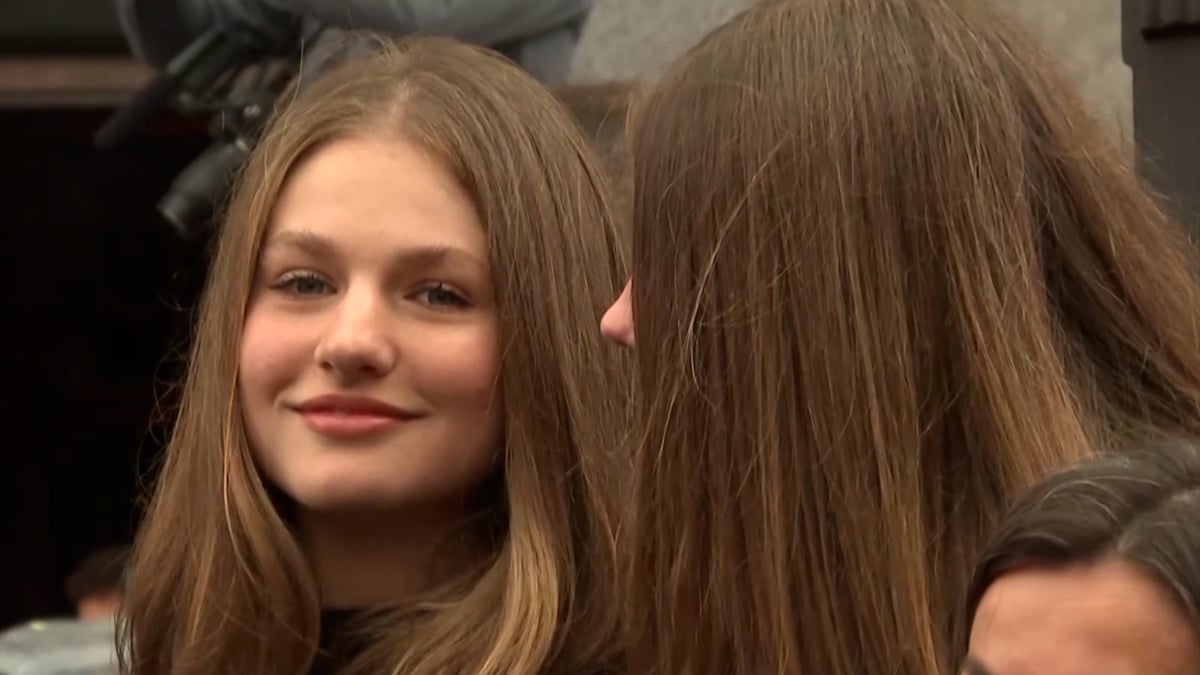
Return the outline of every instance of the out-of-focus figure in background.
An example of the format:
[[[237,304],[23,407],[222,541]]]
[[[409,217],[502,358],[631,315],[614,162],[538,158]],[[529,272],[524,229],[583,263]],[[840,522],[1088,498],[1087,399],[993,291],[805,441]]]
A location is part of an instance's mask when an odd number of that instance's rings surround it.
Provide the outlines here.
[[[301,88],[319,72],[331,42],[340,53],[371,50],[368,38],[346,32],[368,31],[389,36],[438,35],[485,46],[510,58],[544,84],[554,87],[566,80],[582,27],[591,10],[590,0],[116,0],[120,21],[134,55],[159,69],[160,74],[134,96],[96,134],[97,148],[114,149],[141,132],[160,109],[171,103],[185,114],[211,116],[213,144],[180,173],[159,205],[159,212],[184,239],[210,235],[219,206],[225,202],[232,178],[248,154],[285,84],[298,77]]]
[[[66,596],[76,608],[76,617],[32,621],[0,634],[0,675],[109,675],[116,672],[114,619],[121,606],[123,584],[129,552],[127,544],[99,549],[87,555],[69,576],[65,585]]]
[[[121,606],[123,578],[129,553],[128,545],[119,545],[96,550],[83,559],[67,580],[65,587],[66,596],[76,608],[76,617],[83,621],[115,617]]]
[[[125,0],[117,0],[123,29],[136,56],[154,65],[164,68],[187,44],[212,27],[235,28],[268,44],[292,44],[304,33],[303,25],[316,23],[329,28],[367,30],[390,35],[427,34],[442,35],[490,47],[513,59],[545,84],[554,85],[565,80],[584,20],[591,10],[592,0]]]

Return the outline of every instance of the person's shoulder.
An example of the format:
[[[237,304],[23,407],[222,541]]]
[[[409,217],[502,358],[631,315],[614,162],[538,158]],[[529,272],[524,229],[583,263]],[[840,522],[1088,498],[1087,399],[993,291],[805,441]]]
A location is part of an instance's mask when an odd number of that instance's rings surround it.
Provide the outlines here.
[[[71,619],[36,620],[0,632],[0,675],[113,675],[117,673],[114,622],[110,620],[79,621]]]

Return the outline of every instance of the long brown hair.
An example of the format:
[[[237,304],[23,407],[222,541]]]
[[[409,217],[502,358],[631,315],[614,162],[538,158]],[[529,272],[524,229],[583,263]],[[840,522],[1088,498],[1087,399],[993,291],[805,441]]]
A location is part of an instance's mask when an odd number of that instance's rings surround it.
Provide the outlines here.
[[[762,3],[717,29],[674,65],[630,115],[634,172],[633,295],[643,432],[633,474],[638,518],[632,538],[633,665],[637,673],[928,674],[950,665],[963,594],[976,556],[1012,494],[1060,464],[1124,438],[1200,427],[1200,276],[1182,229],[1166,218],[1040,51],[1020,31],[973,3],[944,0],[801,0]]]
[[[499,385],[505,406],[502,488],[491,529],[502,533],[477,571],[413,606],[400,609],[372,632],[353,673],[523,673],[599,671],[613,661],[620,616],[615,557],[616,503],[624,473],[617,446],[628,426],[621,363],[595,332],[595,319],[620,286],[623,272],[606,179],[566,110],[551,94],[512,64],[484,50],[437,39],[422,39],[389,46],[364,59],[344,63],[289,98],[245,166],[223,229],[202,303],[178,418],[151,502],[137,538],[126,612],[126,673],[303,673],[313,658],[319,623],[318,589],[285,518],[277,509],[249,454],[236,387],[239,338],[265,224],[290,169],[317,147],[346,135],[404,136],[419,143],[448,165],[474,199],[489,240],[503,354]]]

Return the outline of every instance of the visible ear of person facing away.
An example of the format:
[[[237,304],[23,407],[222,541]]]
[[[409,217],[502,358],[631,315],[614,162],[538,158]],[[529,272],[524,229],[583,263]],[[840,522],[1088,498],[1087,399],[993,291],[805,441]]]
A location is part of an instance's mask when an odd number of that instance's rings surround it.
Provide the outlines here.
[[[1200,448],[1193,441],[1178,441],[1127,453],[1106,455],[1055,473],[1030,490],[1014,505],[986,550],[969,589],[966,616],[971,625],[962,672],[967,675],[1020,675],[1051,672],[1061,675],[1088,675],[1101,672],[1153,673],[1157,675],[1192,675],[1200,666]]]
[[[135,547],[121,638],[125,673],[287,673],[602,673],[623,659],[616,535],[628,468],[620,449],[628,426],[627,362],[595,332],[593,323],[625,275],[608,177],[562,104],[547,89],[495,53],[441,39],[389,41],[364,56],[347,55],[299,92],[290,92],[246,164],[227,214],[203,298],[177,420]]]
[[[1133,173],[1103,125],[1094,121],[1035,41],[984,3],[961,0],[796,0],[758,3],[704,38],[634,105],[629,129],[634,192],[631,284],[604,317],[604,334],[635,348],[640,382],[633,522],[629,530],[633,672],[669,674],[789,673],[923,675],[954,669],[963,593],[976,558],[1012,497],[1055,468],[1088,454],[1151,438],[1200,432],[1200,275],[1194,248]]]

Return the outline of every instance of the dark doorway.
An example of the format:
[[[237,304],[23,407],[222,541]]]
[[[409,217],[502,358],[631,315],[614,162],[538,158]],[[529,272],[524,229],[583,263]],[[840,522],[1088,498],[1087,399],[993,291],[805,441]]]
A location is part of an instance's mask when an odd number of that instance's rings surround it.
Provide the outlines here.
[[[61,588],[72,567],[91,549],[129,540],[136,520],[139,475],[148,473],[160,449],[165,425],[151,425],[159,398],[169,407],[168,383],[177,376],[180,350],[185,346],[189,314],[203,271],[204,253],[200,245],[183,245],[156,213],[155,205],[175,175],[207,144],[203,122],[165,119],[126,149],[105,155],[91,148],[91,135],[110,111],[102,108],[44,108],[0,109],[3,159],[0,163],[0,190],[8,214],[0,233],[4,280],[4,409],[12,423],[0,460],[0,511],[3,515],[0,597],[0,628],[29,619],[71,613]]]

